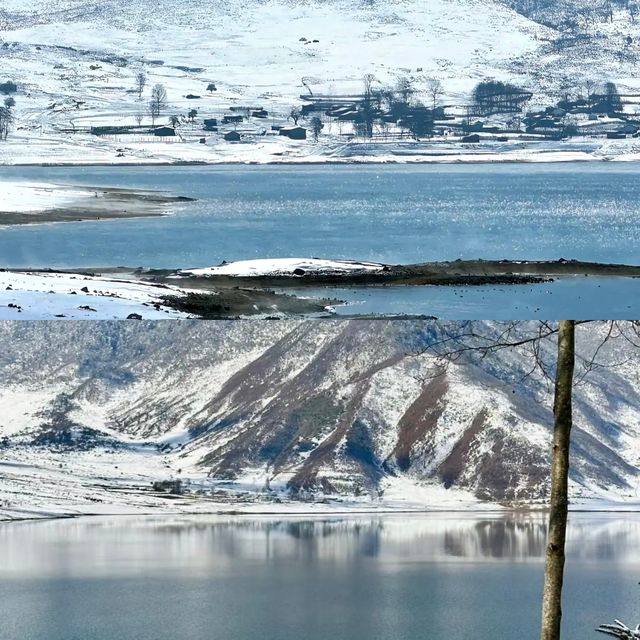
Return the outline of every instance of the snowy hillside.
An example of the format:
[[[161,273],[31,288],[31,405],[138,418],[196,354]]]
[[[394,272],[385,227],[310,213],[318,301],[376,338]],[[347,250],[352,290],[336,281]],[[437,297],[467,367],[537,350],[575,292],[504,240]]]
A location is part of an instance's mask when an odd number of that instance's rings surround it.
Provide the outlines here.
[[[304,89],[302,78],[316,93],[331,86],[343,93],[361,90],[362,74],[372,72],[384,83],[404,73],[441,76],[452,95],[469,90],[475,78],[486,75],[507,75],[510,61],[535,51],[541,38],[553,36],[551,31],[490,0],[431,0],[427,3],[410,0],[383,3],[354,0],[333,0],[329,2],[303,2],[272,0],[253,3],[165,0],[152,3],[133,3],[116,0],[101,2],[82,0],[69,2],[4,2],[2,38],[8,45],[3,52],[5,73],[17,63],[15,70],[34,92],[78,88],[89,82],[88,98],[102,90],[106,102],[119,89],[134,88],[134,72],[141,66],[149,68],[150,82],[165,81],[177,102],[185,92],[204,93],[208,82],[215,82],[223,98],[282,100],[287,107]],[[62,78],[66,71],[73,71],[73,77]],[[89,69],[97,61],[101,68]],[[35,78],[24,78],[30,71]],[[30,61],[27,68],[20,61]]]
[[[383,2],[359,0],[333,0],[329,2],[303,2],[272,0],[253,3],[195,1],[125,2],[121,0],[68,0],[63,2],[10,0],[0,8],[0,56],[4,80],[17,83],[14,132],[0,147],[0,163],[78,162],[265,161],[334,155],[339,147],[327,128],[324,145],[297,144],[280,136],[253,139],[251,146],[226,144],[213,137],[201,146],[202,118],[218,117],[231,107],[261,107],[270,113],[268,120],[246,121],[239,132],[255,135],[285,121],[292,106],[300,104],[300,94],[352,94],[362,91],[363,74],[372,73],[377,87],[392,86],[403,76],[412,79],[420,98],[426,101],[428,78],[438,78],[444,86],[443,102],[464,105],[475,83],[486,77],[517,80],[538,94],[554,82],[531,77],[541,46],[555,39],[555,32],[492,0],[446,0]],[[159,122],[165,123],[171,115],[184,115],[196,108],[200,124],[184,122],[177,139],[160,141],[152,136],[95,136],[88,133],[90,127],[149,125],[147,106],[151,88],[161,82],[166,88],[169,102]],[[138,97],[135,78],[140,72],[146,73],[146,90]]]
[[[566,1],[543,12],[525,11],[519,0],[403,0],[259,1],[252,4],[203,0],[144,2],[80,0],[6,0],[0,8],[0,81],[17,83],[14,132],[0,146],[0,164],[55,162],[95,163],[200,161],[276,162],[342,158],[342,128],[326,125],[321,143],[296,142],[273,133],[272,126],[286,124],[291,108],[301,104],[300,95],[353,95],[362,91],[364,74],[372,74],[374,89],[391,88],[404,78],[414,84],[415,98],[429,105],[429,80],[440,80],[443,89],[439,102],[461,116],[477,82],[489,78],[513,82],[534,94],[532,105],[546,105],[560,96],[568,85],[577,90],[587,80],[597,83],[615,81],[628,96],[638,94],[637,60],[639,28],[630,12],[616,8],[608,20],[600,16],[584,18],[584,8]],[[178,137],[161,140],[149,135],[90,135],[90,127],[148,127],[151,122],[147,107],[153,85],[164,84],[169,102],[157,122],[164,124],[173,116],[182,118]],[[249,114],[238,130],[244,141],[233,145],[203,132],[203,118],[218,118],[232,107]],[[142,71],[147,81],[139,96],[135,77]],[[269,115],[256,118],[250,115],[251,109],[262,109]],[[640,153],[633,144],[620,153]],[[195,108],[197,120],[186,117]]]
[[[0,474],[0,497],[6,514],[28,511],[91,511],[153,508],[164,501],[149,490],[151,482],[181,480],[187,510],[212,508],[207,501],[260,501],[338,498],[380,508],[461,508],[483,503],[502,504],[538,503],[546,498],[551,410],[550,384],[538,374],[526,376],[531,367],[531,352],[502,351],[480,361],[452,364],[442,376],[432,353],[419,354],[424,344],[452,326],[417,321],[229,322],[204,323],[175,321],[170,323],[0,323]],[[624,340],[613,342],[599,353],[598,362],[616,365],[594,369],[576,388],[572,489],[573,498],[636,501],[640,432],[640,370],[634,349]],[[597,324],[579,328],[581,353],[591,354],[604,329]],[[493,336],[501,325],[477,323],[476,330]],[[555,345],[544,344],[543,356],[551,360]]]

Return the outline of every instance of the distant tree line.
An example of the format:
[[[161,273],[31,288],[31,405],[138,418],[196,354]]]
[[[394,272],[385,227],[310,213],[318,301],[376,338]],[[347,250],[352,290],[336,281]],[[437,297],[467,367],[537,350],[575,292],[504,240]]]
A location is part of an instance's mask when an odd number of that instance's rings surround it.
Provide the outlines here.
[[[427,80],[426,86],[430,101],[429,107],[417,98],[417,90],[411,79],[405,76],[400,77],[394,86],[375,86],[376,80],[373,75],[368,74],[363,77],[364,89],[363,96],[357,105],[357,112],[354,121],[357,133],[366,138],[372,138],[376,127],[383,136],[388,132],[389,126],[394,123],[403,132],[409,133],[416,138],[428,137],[432,135],[438,108],[438,103],[443,91],[442,83],[434,78]]]

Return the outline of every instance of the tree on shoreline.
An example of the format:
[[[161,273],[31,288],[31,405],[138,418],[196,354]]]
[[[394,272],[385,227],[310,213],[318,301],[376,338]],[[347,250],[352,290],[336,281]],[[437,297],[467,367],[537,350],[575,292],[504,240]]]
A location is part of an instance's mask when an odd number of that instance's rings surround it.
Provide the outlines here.
[[[324,127],[324,125],[321,120],[318,116],[314,116],[311,120],[311,126],[313,137],[315,142],[318,142],[319,135]]]
[[[302,113],[299,107],[295,106],[290,109],[288,116],[288,120],[289,119],[293,120],[295,126],[297,126]]]
[[[570,437],[573,419],[572,399],[576,364],[576,328],[583,325],[604,325],[607,329],[590,357],[579,357],[583,370],[579,380],[583,380],[592,368],[614,366],[598,360],[602,347],[613,339],[622,339],[636,348],[640,348],[640,321],[598,323],[593,321],[564,320],[554,324],[541,321],[536,323],[516,322],[506,323],[504,330],[494,336],[479,334],[465,322],[459,329],[427,345],[419,353],[432,352],[441,360],[440,375],[445,372],[449,364],[469,354],[480,354],[480,358],[505,349],[531,349],[532,369],[525,375],[530,376],[538,369],[546,379],[552,379],[551,368],[555,369],[553,414],[554,419],[550,471],[551,486],[544,582],[542,598],[540,640],[560,640],[562,611],[561,603],[564,573],[566,532],[568,516],[568,493]],[[557,339],[557,352],[553,366],[543,360],[541,345],[548,339]]]
[[[435,78],[430,78],[427,83],[427,89],[430,96],[432,100],[432,108],[434,112],[437,107],[437,103],[443,92],[443,87],[442,83],[439,79]]]
[[[570,435],[572,427],[572,394],[575,366],[575,321],[564,320],[559,322],[558,337],[558,349],[554,398],[554,421],[551,468],[551,488],[549,522],[547,541],[541,623],[541,640],[556,640],[560,639],[562,610],[561,601],[564,573],[566,533],[568,516],[568,490]]]

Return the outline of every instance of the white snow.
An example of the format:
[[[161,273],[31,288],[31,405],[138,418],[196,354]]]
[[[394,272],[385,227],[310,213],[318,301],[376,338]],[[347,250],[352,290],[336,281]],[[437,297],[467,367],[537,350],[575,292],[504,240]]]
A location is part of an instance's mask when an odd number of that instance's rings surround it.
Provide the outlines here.
[[[480,77],[520,78],[519,59],[533,57],[555,33],[494,2],[483,0],[413,0],[398,4],[364,3],[354,0],[335,0],[331,3],[272,0],[247,7],[240,2],[213,3],[203,0],[154,3],[154,9],[118,0],[102,3],[66,2],[74,21],[64,22],[71,15],[47,2],[29,3],[18,0],[3,15],[3,74],[20,84],[15,106],[16,127],[0,146],[0,164],[57,163],[162,163],[179,161],[218,162],[359,162],[357,148],[347,160],[339,156],[350,129],[327,122],[319,143],[291,141],[271,130],[271,124],[288,124],[290,106],[301,103],[300,95],[308,92],[350,94],[361,92],[364,73],[374,74],[376,87],[394,85],[400,77],[410,77],[417,90],[416,98],[428,102],[427,87],[430,76],[440,78],[445,89],[444,104],[466,104],[469,93]],[[146,105],[151,87],[158,82],[167,86],[169,105],[158,121],[163,124],[173,114],[183,115],[193,108],[199,111],[196,123],[181,122],[176,139],[160,139],[147,134],[95,136],[88,131],[90,126],[149,124]],[[222,140],[223,129],[216,133],[202,131],[202,118],[228,115],[230,107],[262,106],[270,112],[266,120],[251,118],[237,127],[243,142],[230,144]],[[147,75],[147,86],[141,100],[134,90],[136,74],[142,69]],[[392,144],[388,153],[380,152],[380,161],[411,162],[394,154]],[[415,161],[444,161],[421,154]],[[215,82],[217,91],[207,92],[208,83]],[[361,161],[373,160],[364,152]]]
[[[452,148],[449,140],[438,139],[414,155],[397,152],[403,145],[393,141],[372,153],[352,139],[350,124],[327,121],[319,141],[291,141],[271,130],[271,124],[287,125],[290,106],[302,104],[301,94],[354,94],[361,91],[363,74],[374,75],[374,88],[393,86],[401,76],[410,78],[416,89],[415,98],[429,104],[428,79],[439,78],[445,90],[440,102],[461,116],[474,86],[483,77],[512,81],[534,92],[533,108],[558,100],[558,88],[565,78],[600,78],[620,83],[622,95],[634,96],[640,89],[634,61],[619,58],[625,37],[635,29],[625,12],[616,12],[616,21],[585,26],[599,35],[590,41],[554,53],[550,45],[560,34],[490,0],[407,0],[398,4],[352,0],[297,2],[270,0],[248,6],[235,0],[224,2],[160,0],[150,12],[144,5],[117,0],[97,4],[82,0],[56,2],[13,0],[2,5],[3,76],[17,82],[16,127],[0,146],[0,164],[172,163],[177,161],[274,163],[301,162],[418,162],[563,161],[638,156],[637,140],[624,141],[613,148],[604,140],[593,141],[582,150],[568,152],[564,143],[547,143],[547,153],[534,141],[515,148],[514,142]],[[183,120],[174,139],[160,139],[148,134],[93,136],[88,129],[96,125],[148,125],[147,103],[151,87],[158,82],[167,86],[169,105],[157,122],[163,125],[171,115],[186,115],[191,108],[199,110],[195,123]],[[217,133],[203,131],[201,119],[229,114],[230,107],[259,106],[269,110],[268,119],[250,118],[237,127],[243,141],[231,144],[222,140],[223,128]],[[135,91],[135,75],[142,69],[148,76],[142,100]],[[206,91],[212,81],[218,90]]]
[[[84,198],[94,195],[93,191],[89,192],[89,190],[44,183],[35,183],[0,180],[0,213],[7,212],[36,212],[66,205]]]
[[[420,330],[413,322],[288,322],[280,323],[155,323],[157,327],[136,323],[66,323],[0,323],[5,355],[1,369],[0,404],[5,408],[0,419],[0,513],[7,517],[55,513],[208,512],[222,510],[284,511],[496,509],[496,504],[482,504],[473,492],[483,488],[484,456],[507,455],[506,472],[518,475],[521,507],[543,508],[546,460],[550,448],[552,388],[538,371],[519,382],[530,367],[529,351],[503,351],[473,365],[452,365],[442,397],[436,400],[443,408],[422,440],[411,446],[412,466],[394,476],[385,473],[379,487],[366,487],[358,496],[351,490],[361,473],[343,453],[344,434],[334,459],[323,459],[316,472],[337,487],[344,487],[344,494],[315,494],[329,505],[292,502],[285,485],[337,427],[332,417],[311,422],[306,449],[291,453],[284,466],[269,469],[238,448],[239,467],[234,479],[209,474],[211,464],[202,459],[221,460],[236,438],[262,443],[271,424],[276,429],[308,403],[311,415],[316,394],[334,398],[337,406],[358,405],[349,419],[367,425],[373,453],[380,462],[388,460],[398,442],[399,424],[428,382],[436,360],[428,354],[414,355],[399,338]],[[578,510],[638,510],[638,367],[634,349],[625,341],[599,351],[599,363],[626,363],[592,370],[586,383],[576,386],[572,502]],[[65,415],[76,426],[96,430],[106,441],[86,450],[31,443],[31,438],[49,425],[51,408],[60,397],[72,399]],[[479,412],[486,412],[485,424],[469,451],[462,474],[466,489],[444,487],[435,466],[448,456]],[[189,491],[170,503],[148,490],[153,481],[180,478]],[[607,329],[604,323],[591,330],[580,328],[578,369]],[[512,457],[493,448],[503,440],[516,449]],[[545,343],[541,358],[553,357],[553,344]],[[528,475],[533,464],[544,476]],[[481,323],[483,332],[491,332],[493,323]],[[413,327],[397,335],[398,326]]]
[[[385,266],[379,263],[311,258],[276,258],[274,259],[260,259],[236,261],[213,267],[181,270],[181,274],[196,276],[216,276],[221,275],[246,277],[251,276],[282,275],[293,275],[297,268],[305,271],[337,274],[350,272],[369,271],[380,271]]]
[[[63,316],[69,319],[123,319],[132,313],[137,313],[145,319],[186,318],[190,315],[165,306],[155,307],[161,295],[182,295],[185,290],[172,287],[165,287],[143,282],[113,279],[103,277],[61,273],[0,271],[0,320],[45,320]]]

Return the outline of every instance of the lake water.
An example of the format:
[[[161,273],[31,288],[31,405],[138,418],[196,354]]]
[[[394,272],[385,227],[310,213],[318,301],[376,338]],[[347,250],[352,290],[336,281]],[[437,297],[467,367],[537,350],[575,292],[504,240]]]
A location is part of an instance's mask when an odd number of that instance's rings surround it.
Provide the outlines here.
[[[506,517],[454,514],[408,516],[299,518],[104,518],[0,525],[0,636],[5,640],[110,640],[120,638],[140,640],[301,640],[498,640],[504,638],[537,640],[546,529],[543,516]],[[571,514],[564,605],[564,639],[585,640],[598,637],[593,628],[616,617],[634,624],[640,619],[640,517],[636,514]]]
[[[638,164],[544,164],[540,165],[410,166],[323,166],[123,167],[56,168],[0,167],[0,176],[68,183],[161,189],[200,199],[172,217],[1,229],[0,250],[3,265],[65,267],[122,265],[156,267],[210,266],[225,260],[285,256],[322,256],[398,263],[463,258],[555,259],[560,257],[599,261],[632,262],[640,259],[640,185]]]
[[[233,260],[266,257],[329,257],[401,263],[462,258],[513,259],[571,259],[640,263],[640,165],[633,163],[568,163],[560,164],[477,165],[246,166],[190,167],[96,167],[80,168],[0,167],[0,178],[17,177],[28,180],[166,190],[199,199],[194,203],[181,206],[168,217],[0,228],[0,265],[11,267],[80,267],[93,266],[202,267]],[[380,313],[419,313],[441,316],[438,308],[470,310],[470,314],[455,317],[495,316],[494,308],[515,319],[525,306],[545,317],[636,317],[640,312],[639,281],[605,281],[613,306],[595,296],[589,307],[583,303],[597,286],[583,280],[562,286],[554,298],[537,288],[532,297],[529,287],[510,289],[505,297],[496,287],[484,291],[467,289],[463,305],[452,290],[352,290],[346,297],[366,303],[353,306],[348,313],[370,310]]]
[[[301,289],[287,292],[312,297],[329,296],[346,302],[334,308],[338,316],[345,316],[385,314],[421,315],[454,320],[469,320],[489,317],[494,320],[560,319],[570,317],[578,320],[601,319],[627,319],[640,317],[640,279],[577,278],[561,279],[539,285],[452,287],[442,286],[422,287],[400,286],[377,288],[357,288]]]

